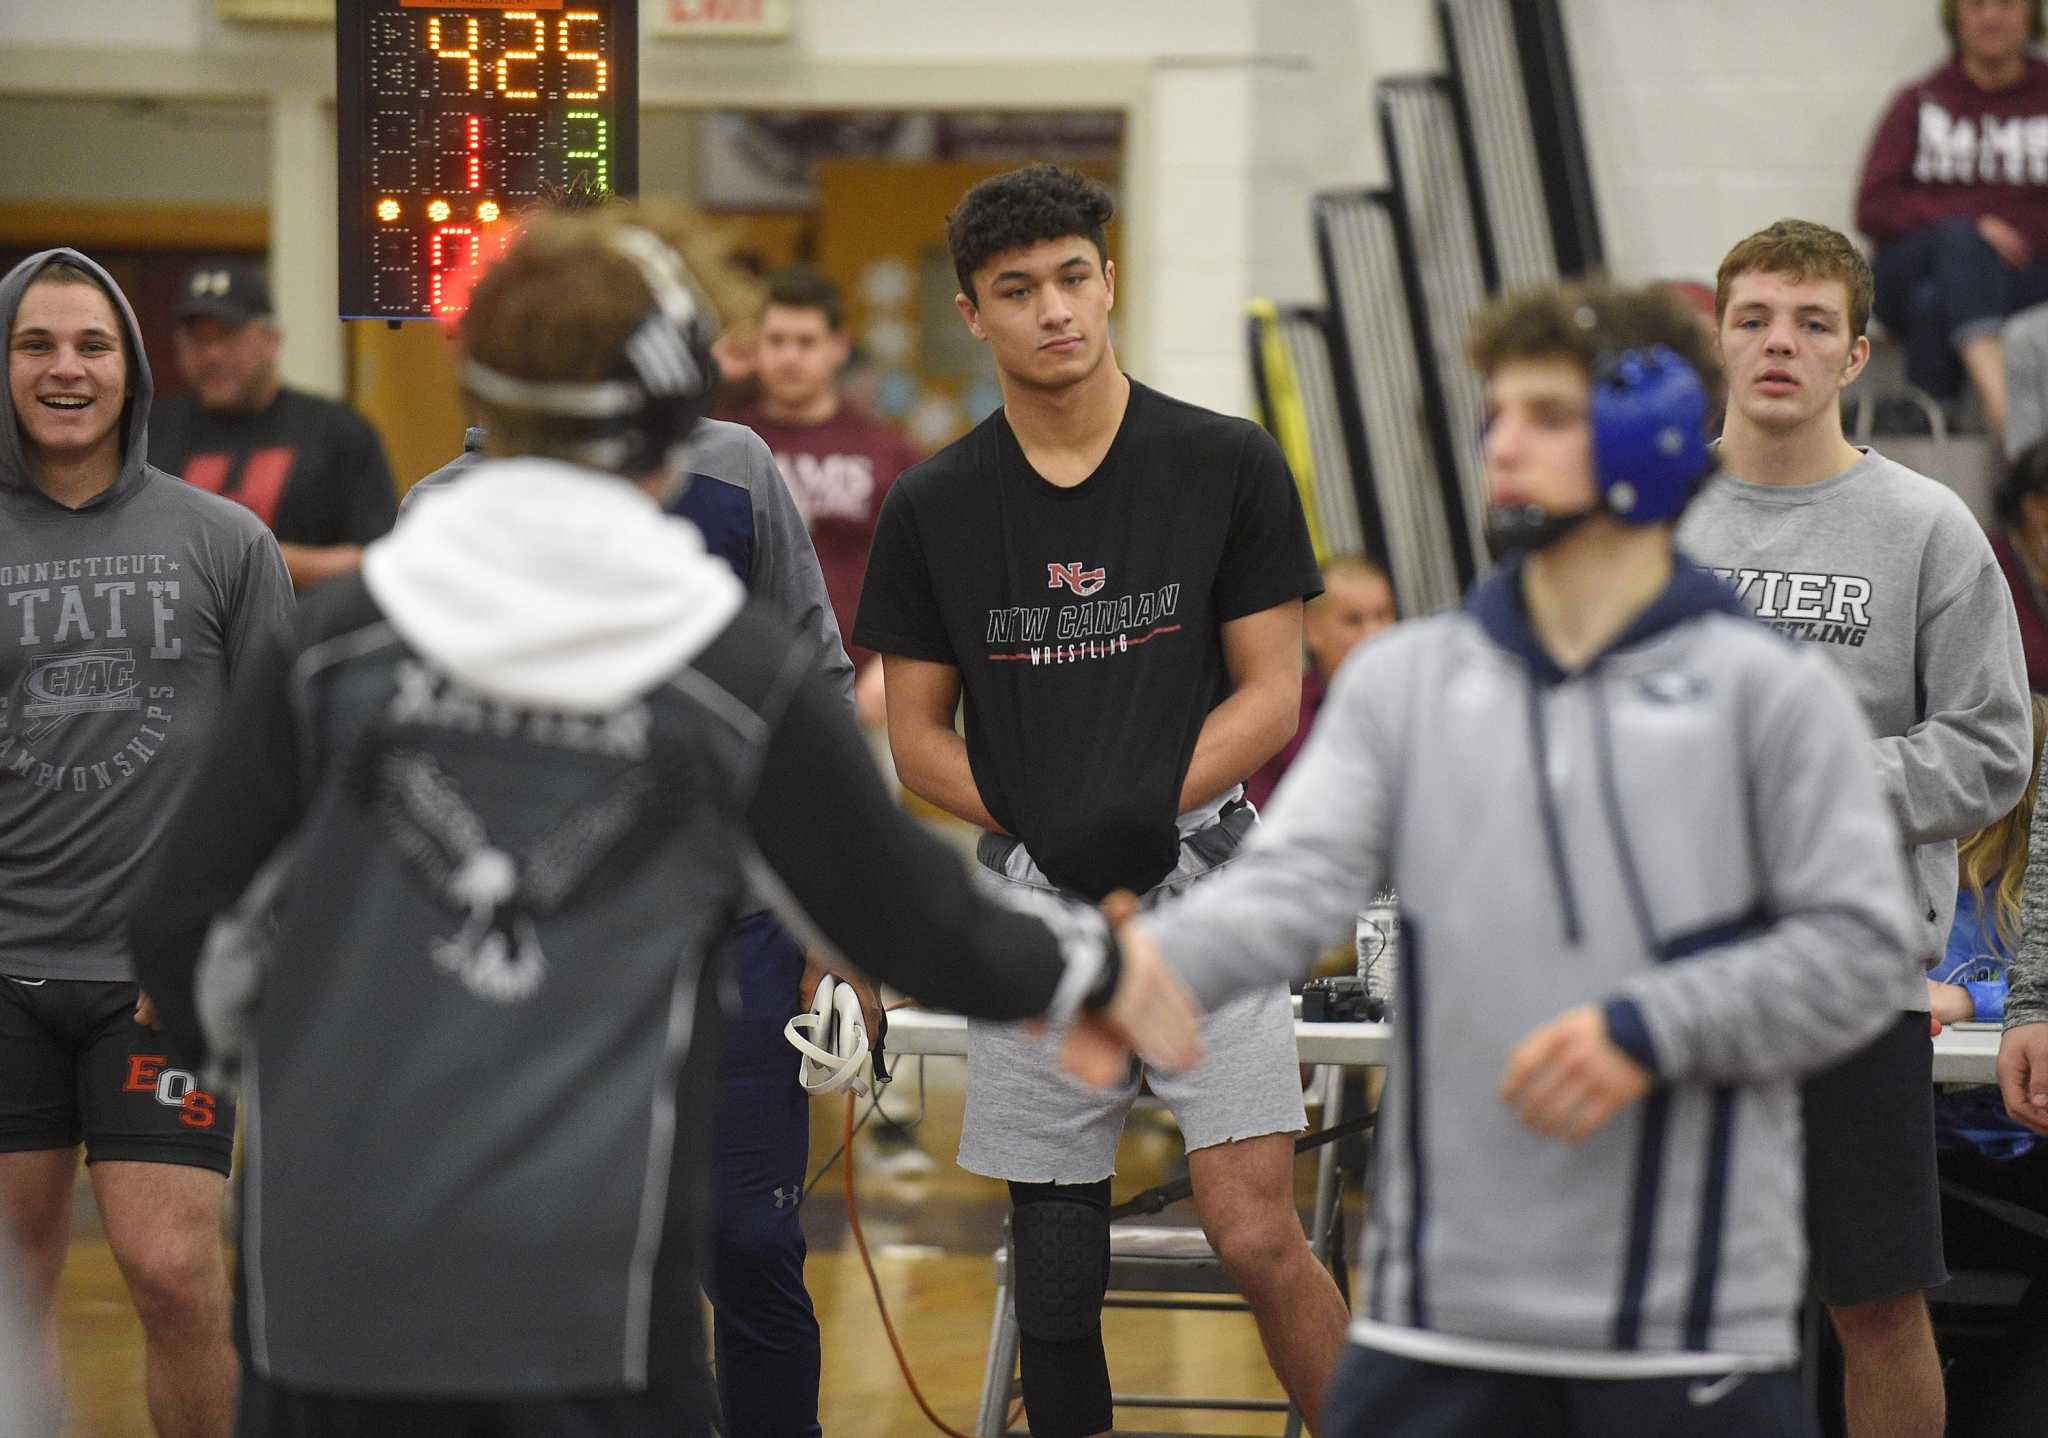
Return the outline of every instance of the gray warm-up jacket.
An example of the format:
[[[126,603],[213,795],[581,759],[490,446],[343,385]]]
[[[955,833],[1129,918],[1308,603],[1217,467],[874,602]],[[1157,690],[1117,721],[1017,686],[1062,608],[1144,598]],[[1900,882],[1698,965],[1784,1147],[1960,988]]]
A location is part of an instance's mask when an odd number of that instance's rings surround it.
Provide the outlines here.
[[[1577,673],[1562,673],[1533,637],[1516,563],[1479,585],[1463,612],[1408,623],[1361,648],[1339,673],[1312,734],[1240,858],[1147,923],[1204,1005],[1310,967],[1384,882],[1400,893],[1405,943],[1394,1020],[1397,1047],[1381,1112],[1376,1199],[1363,1253],[1369,1299],[1353,1340],[1429,1362],[1579,1375],[1647,1376],[1791,1364],[1803,1271],[1799,1078],[1867,1041],[1917,983],[1896,835],[1867,760],[1868,731],[1828,664],[1757,626],[1712,576],[1682,560],[1668,588],[1612,646]],[[1577,1148],[1527,1130],[1498,1095],[1509,1053],[1532,1029],[1580,1005],[1603,1007],[1611,1036],[1656,1076],[1655,1090]]]

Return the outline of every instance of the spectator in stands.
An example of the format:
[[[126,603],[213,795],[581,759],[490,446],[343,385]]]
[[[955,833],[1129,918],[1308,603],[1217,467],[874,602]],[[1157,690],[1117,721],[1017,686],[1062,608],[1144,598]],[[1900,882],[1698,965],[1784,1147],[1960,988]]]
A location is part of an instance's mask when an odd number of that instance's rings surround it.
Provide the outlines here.
[[[884,722],[881,668],[874,653],[851,642],[851,630],[883,500],[899,474],[919,459],[916,451],[895,429],[845,400],[836,383],[852,352],[839,289],[827,276],[807,266],[794,266],[768,276],[766,302],[754,336],[753,361],[759,388],[755,402],[725,416],[754,430],[768,445],[808,527],[844,643],[857,672],[856,703],[863,723],[871,728]]]
[[[1857,225],[1876,243],[1876,312],[1906,345],[1908,379],[1942,400],[1958,397],[1965,373],[1976,390],[1992,433],[2003,433],[2007,410],[2001,330],[2005,315],[2048,298],[2048,185],[2043,185],[2033,131],[2048,123],[2048,64],[2029,55],[2029,44],[2043,37],[2043,0],[1942,0],[1941,17],[1955,47],[1951,61],[1899,91],[1878,126],[1865,162],[1857,204]]]
[[[1393,626],[1398,616],[1389,577],[1376,563],[1357,555],[1334,556],[1322,568],[1324,592],[1307,603],[1304,615],[1304,668],[1299,725],[1293,738],[1246,782],[1246,797],[1261,810],[1309,736],[1329,686],[1341,664],[1358,645]]]
[[[2048,1239],[2023,1220],[1985,1207],[1985,1197],[2048,1215],[2048,1146],[2008,1114],[1997,1087],[1971,1086],[1946,1090],[1937,1097],[1936,1117],[1945,1255],[1950,1269],[2048,1275]],[[1999,1022],[2007,1016],[2010,967],[2024,931],[2022,894],[2027,877],[2036,867],[2048,875],[2048,832],[2036,831],[2048,818],[2036,804],[2040,740],[2048,735],[2048,698],[2037,694],[2032,704],[2036,757],[2034,773],[2013,812],[1960,845],[1957,912],[1946,957],[1928,977],[1930,1010],[1941,1023]],[[2032,1431],[2035,1423],[2023,1417],[2037,1405],[2038,1346],[2048,1338],[2048,1282],[2037,1278],[2033,1290],[2005,1323],[2004,1343],[1959,1345],[1946,1381],[1951,1400],[1949,1432],[1959,1437]]]
[[[1998,1022],[2004,1017],[2008,992],[2008,967],[2021,930],[2021,892],[2031,850],[2030,838],[2039,776],[2039,745],[2048,734],[2048,698],[2036,693],[2032,702],[2035,765],[2019,802],[2009,814],[1958,845],[1959,882],[1956,908],[1945,955],[1927,977],[1931,1016],[1940,1023]],[[2048,844],[2039,850],[2048,865]]]
[[[396,515],[397,497],[383,447],[372,428],[347,406],[281,385],[278,364],[282,338],[264,276],[252,266],[217,264],[197,268],[184,282],[177,308],[173,349],[178,371],[193,393],[163,401],[155,408],[149,434],[150,463],[201,488],[238,501],[271,527],[296,587],[300,592],[357,569],[363,546],[390,530]]]
[[[2034,443],[2015,460],[1999,485],[1996,496],[1997,521],[1990,543],[2013,595],[2025,654],[2029,685],[2036,694],[2048,693],[2048,438]]]

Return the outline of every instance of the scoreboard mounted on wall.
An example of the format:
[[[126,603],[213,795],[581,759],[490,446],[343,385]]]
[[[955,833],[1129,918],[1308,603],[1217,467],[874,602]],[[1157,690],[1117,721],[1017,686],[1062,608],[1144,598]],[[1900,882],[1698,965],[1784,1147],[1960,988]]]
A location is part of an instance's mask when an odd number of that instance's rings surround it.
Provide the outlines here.
[[[478,270],[509,243],[518,213],[542,198],[597,189],[623,195],[637,191],[638,0],[345,0],[337,16],[340,304],[342,318],[451,320],[461,314]]]

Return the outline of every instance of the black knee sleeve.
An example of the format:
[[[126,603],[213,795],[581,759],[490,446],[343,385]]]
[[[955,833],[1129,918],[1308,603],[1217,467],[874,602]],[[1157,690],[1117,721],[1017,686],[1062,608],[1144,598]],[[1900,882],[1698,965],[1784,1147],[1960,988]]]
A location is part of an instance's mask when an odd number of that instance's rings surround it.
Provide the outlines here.
[[[1086,1185],[1012,1184],[1014,1269],[1013,1281],[1020,1334],[1059,1343],[1098,1334],[1102,1304],[1107,1285],[1109,1258],[1108,1182]]]
[[[1109,1181],[1091,1185],[1012,1184],[1012,1281],[1020,1339],[1020,1366],[1029,1425],[1036,1438],[1075,1438],[1109,1431],[1113,1418],[1107,1365],[1101,1338],[1101,1313],[1109,1272]]]

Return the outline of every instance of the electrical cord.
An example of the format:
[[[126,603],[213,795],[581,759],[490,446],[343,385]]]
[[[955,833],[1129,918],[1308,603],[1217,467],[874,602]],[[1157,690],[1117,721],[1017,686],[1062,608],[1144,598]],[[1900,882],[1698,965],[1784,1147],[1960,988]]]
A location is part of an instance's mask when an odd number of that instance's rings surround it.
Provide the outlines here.
[[[893,1128],[907,1135],[914,1133],[926,1118],[927,1093],[925,1082],[924,1055],[918,1055],[918,1103],[916,1115],[907,1122],[898,1122],[881,1110],[880,1103],[888,1081],[874,1085],[867,1111],[863,1114],[854,1130],[855,1135],[878,1115],[886,1127]],[[802,1199],[807,1201],[840,1157],[847,1152],[847,1143],[843,1142],[825,1160],[805,1184]],[[903,999],[884,1006],[885,1013],[911,1005],[913,1000]],[[898,1071],[903,1056],[899,1055]]]
[[[855,1194],[855,1159],[853,1150],[855,1097],[849,1092],[845,1109],[843,1149],[845,1160],[842,1172],[844,1196],[849,1222],[884,1328],[900,1370],[913,1398],[924,1415],[937,1430],[949,1438],[974,1438],[944,1422],[931,1407],[916,1380],[895,1327],[864,1235]]]

